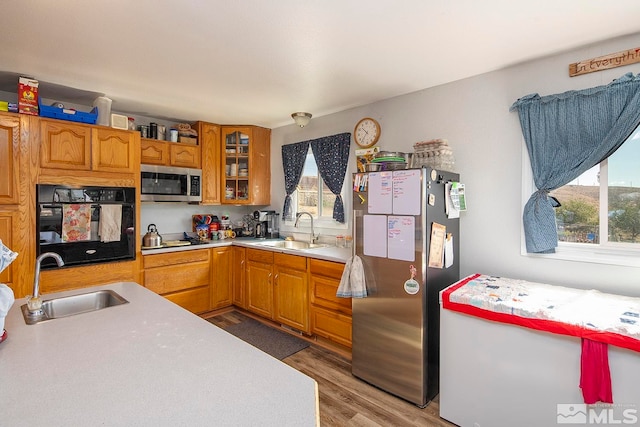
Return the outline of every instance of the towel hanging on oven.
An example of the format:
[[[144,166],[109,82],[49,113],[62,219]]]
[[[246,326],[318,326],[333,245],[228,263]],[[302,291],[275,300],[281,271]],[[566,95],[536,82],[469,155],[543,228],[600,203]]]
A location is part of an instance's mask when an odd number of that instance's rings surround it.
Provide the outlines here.
[[[101,242],[106,242],[120,241],[121,237],[122,207],[120,204],[104,204],[100,206],[99,233]]]
[[[66,242],[81,241],[86,241],[91,239],[91,231],[90,227],[91,221],[91,204],[62,204],[62,211],[63,216],[62,225],[62,241]]]

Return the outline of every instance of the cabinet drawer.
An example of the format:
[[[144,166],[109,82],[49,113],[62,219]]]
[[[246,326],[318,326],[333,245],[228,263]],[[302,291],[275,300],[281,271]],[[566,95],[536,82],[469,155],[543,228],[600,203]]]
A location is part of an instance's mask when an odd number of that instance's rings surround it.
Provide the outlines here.
[[[336,279],[340,281],[344,268],[345,264],[341,263],[321,260],[315,259],[310,259],[309,262],[310,271],[312,275],[318,275],[325,276]]]
[[[209,287],[203,287],[165,295],[164,297],[169,300],[194,313],[201,313],[209,310],[209,300],[210,296],[209,291]]]
[[[185,264],[145,269],[144,276],[144,283],[147,288],[157,293],[162,294],[203,286],[208,286],[210,282],[210,273],[209,262],[203,262],[186,265]]]
[[[281,266],[287,267],[293,269],[303,271],[307,271],[307,258],[303,256],[291,255],[290,254],[274,253],[274,264]]]
[[[336,296],[336,294],[339,284],[339,280],[316,275],[310,277],[311,291],[311,303],[317,305],[334,310],[342,312],[347,314],[351,314],[352,310],[351,298],[340,298]]]
[[[265,250],[261,250],[248,248],[247,251],[247,259],[250,261],[254,261],[263,263],[272,264],[274,259],[274,253],[270,251]]]
[[[162,254],[148,255],[143,256],[143,264],[145,269],[150,268],[187,263],[196,262],[209,261],[209,249],[201,249],[199,250],[188,250]]]
[[[329,339],[347,347],[351,347],[352,343],[352,322],[351,317],[343,314],[333,312],[316,307],[312,307],[311,312],[311,321],[312,333],[325,338]]]

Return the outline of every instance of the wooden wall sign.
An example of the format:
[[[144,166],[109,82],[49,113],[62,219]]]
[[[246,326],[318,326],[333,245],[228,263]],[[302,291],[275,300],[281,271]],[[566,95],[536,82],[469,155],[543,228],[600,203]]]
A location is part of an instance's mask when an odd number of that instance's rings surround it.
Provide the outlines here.
[[[635,48],[611,54],[575,63],[569,65],[569,76],[572,77],[593,72],[595,72],[640,62],[640,48]]]

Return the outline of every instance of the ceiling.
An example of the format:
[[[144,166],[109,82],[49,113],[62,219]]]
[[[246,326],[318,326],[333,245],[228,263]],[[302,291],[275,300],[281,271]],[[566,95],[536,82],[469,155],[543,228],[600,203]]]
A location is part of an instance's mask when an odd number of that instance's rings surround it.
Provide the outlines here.
[[[501,0],[276,0],[188,0],[30,1],[4,0],[1,13],[0,90],[16,91],[17,73],[41,80],[41,97],[87,105],[99,94],[113,98],[113,110],[152,117],[191,120],[205,120],[222,124],[254,124],[272,128],[294,123],[289,114],[303,110],[317,117],[450,82],[610,38],[640,32],[640,0],[547,0],[525,1]]]

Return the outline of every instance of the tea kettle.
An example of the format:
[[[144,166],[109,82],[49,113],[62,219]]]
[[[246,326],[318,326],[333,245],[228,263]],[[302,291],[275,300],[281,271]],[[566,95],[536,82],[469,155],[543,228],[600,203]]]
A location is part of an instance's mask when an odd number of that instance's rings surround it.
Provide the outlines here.
[[[162,236],[158,234],[156,225],[151,223],[148,227],[148,232],[144,235],[142,245],[144,247],[158,247],[162,245]]]

